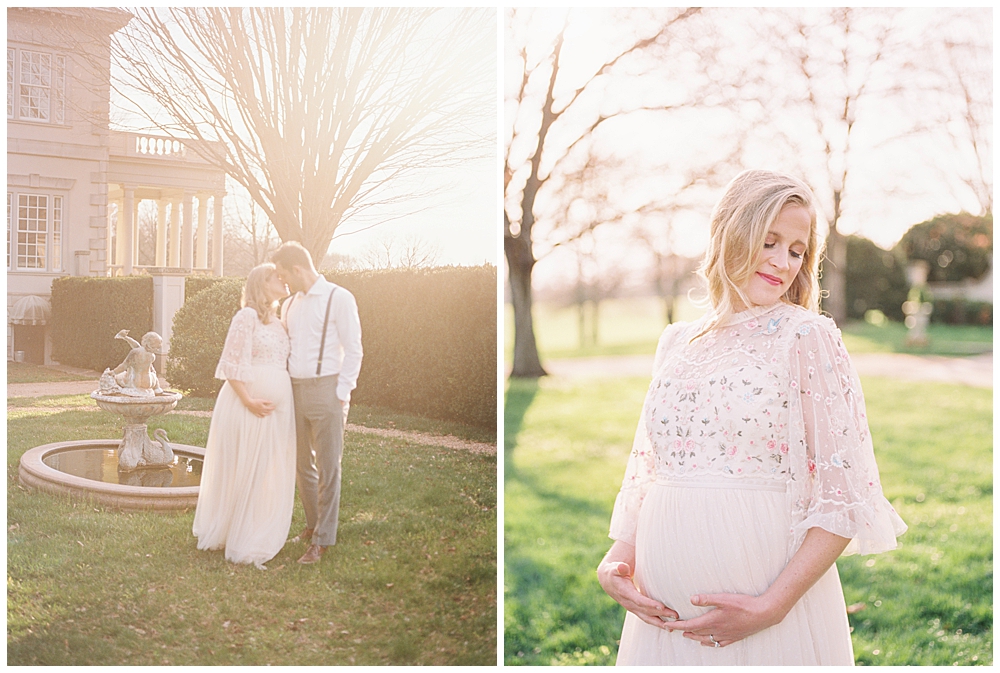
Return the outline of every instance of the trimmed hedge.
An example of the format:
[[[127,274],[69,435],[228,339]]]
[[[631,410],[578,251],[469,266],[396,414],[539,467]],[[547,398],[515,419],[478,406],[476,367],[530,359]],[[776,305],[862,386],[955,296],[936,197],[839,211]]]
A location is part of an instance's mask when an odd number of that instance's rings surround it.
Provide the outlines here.
[[[346,273],[324,272],[325,277],[352,292],[358,303],[365,355],[357,388],[352,395],[352,402],[485,427],[495,427],[497,404],[497,362],[496,267],[487,265],[479,267],[445,267],[432,269],[367,271]],[[166,378],[172,386],[205,396],[215,395],[222,383],[213,377],[231,319],[237,310],[243,279],[223,279],[196,293],[176,315]]]
[[[127,342],[113,338],[121,329],[129,329],[129,335],[138,341],[144,333],[153,330],[153,282],[151,277],[135,276],[117,278],[95,277],[64,277],[53,280],[51,293],[52,319],[51,330],[53,359],[63,364],[100,371],[120,364],[130,350]]]
[[[445,267],[429,269],[374,271],[347,273],[327,272],[327,278],[351,291],[357,299],[362,329],[365,354],[358,387],[352,397],[357,403],[394,409],[423,416],[463,422],[484,427],[495,427],[497,407],[497,273],[495,265],[477,267]]]

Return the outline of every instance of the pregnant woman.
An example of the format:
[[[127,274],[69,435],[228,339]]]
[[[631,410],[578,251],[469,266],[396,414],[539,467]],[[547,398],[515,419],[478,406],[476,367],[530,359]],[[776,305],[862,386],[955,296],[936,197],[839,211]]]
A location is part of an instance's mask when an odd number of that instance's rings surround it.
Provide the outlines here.
[[[671,324],[659,339],[653,375],[611,523],[613,544],[597,571],[603,589],[628,610],[618,655],[618,665],[853,665],[853,655],[845,603],[834,560],[843,553],[875,553],[893,549],[906,527],[882,494],[860,383],[834,323],[818,313],[816,217],[812,192],[798,179],[767,171],[745,171],[732,181],[712,214],[710,244],[700,271],[707,282],[712,309],[697,322]]]
[[[213,410],[193,528],[199,550],[225,549],[225,558],[234,563],[252,563],[260,569],[283,548],[290,526],[294,501],[296,441],[291,382],[286,368],[290,339],[276,315],[277,300],[287,295],[287,289],[278,276],[273,264],[263,264],[250,271],[245,285],[241,310],[233,317],[215,376],[225,380]]]

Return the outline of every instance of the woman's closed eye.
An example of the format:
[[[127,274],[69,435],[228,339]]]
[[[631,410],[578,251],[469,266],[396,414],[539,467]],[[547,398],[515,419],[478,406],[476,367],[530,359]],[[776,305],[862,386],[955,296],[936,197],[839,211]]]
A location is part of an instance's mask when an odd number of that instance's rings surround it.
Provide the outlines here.
[[[789,250],[789,255],[796,259],[802,259],[804,255],[804,251]],[[773,249],[777,243],[772,242],[764,242],[764,249]]]

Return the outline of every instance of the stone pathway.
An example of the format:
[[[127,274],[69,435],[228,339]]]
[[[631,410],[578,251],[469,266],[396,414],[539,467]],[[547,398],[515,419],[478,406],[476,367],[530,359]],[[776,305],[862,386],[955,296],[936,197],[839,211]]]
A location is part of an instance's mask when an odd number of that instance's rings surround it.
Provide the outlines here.
[[[496,444],[477,442],[452,436],[445,436],[409,431],[365,427],[349,423],[346,427],[348,431],[370,434],[393,439],[399,439],[426,446],[436,446],[467,451],[471,453],[496,456],[497,450]],[[58,370],[80,375],[93,374],[93,380],[35,383],[7,384],[7,397],[39,397],[55,395],[89,394],[97,388],[99,376],[96,372],[58,366]],[[99,410],[96,404],[92,407],[59,407],[55,406],[35,407],[8,407],[8,412],[12,409],[21,410],[35,408],[50,413],[69,410]],[[211,417],[211,411],[176,410],[169,413],[205,417]]]
[[[888,353],[861,353],[852,356],[852,360],[860,375],[961,384],[985,388],[993,388],[993,353],[964,357],[953,357]],[[548,360],[544,364],[547,371],[555,377],[573,379],[619,376],[633,376],[650,377],[653,359],[652,355],[638,355]]]

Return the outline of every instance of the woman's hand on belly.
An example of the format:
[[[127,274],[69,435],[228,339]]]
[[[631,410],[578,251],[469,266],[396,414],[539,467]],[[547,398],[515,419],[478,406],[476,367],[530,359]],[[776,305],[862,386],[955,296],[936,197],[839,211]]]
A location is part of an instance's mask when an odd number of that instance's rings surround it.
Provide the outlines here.
[[[621,541],[616,541],[597,569],[598,578],[602,587],[614,600],[648,624],[661,628],[665,628],[679,618],[678,613],[665,605],[642,594],[636,587],[632,578],[632,568],[635,564],[635,547]]]
[[[736,594],[699,594],[691,597],[691,605],[715,608],[695,619],[673,622],[667,626],[672,630],[684,630],[683,635],[707,646],[724,646],[740,640],[781,622],[795,604],[835,562],[850,540],[819,528],[809,528],[802,544],[771,586],[760,596]]]
[[[696,618],[671,623],[666,626],[671,630],[683,630],[683,636],[711,647],[728,645],[748,637],[780,622],[783,615],[777,614],[773,606],[765,598],[739,594],[710,594],[691,596],[691,605],[702,607],[713,607],[710,611]]]

